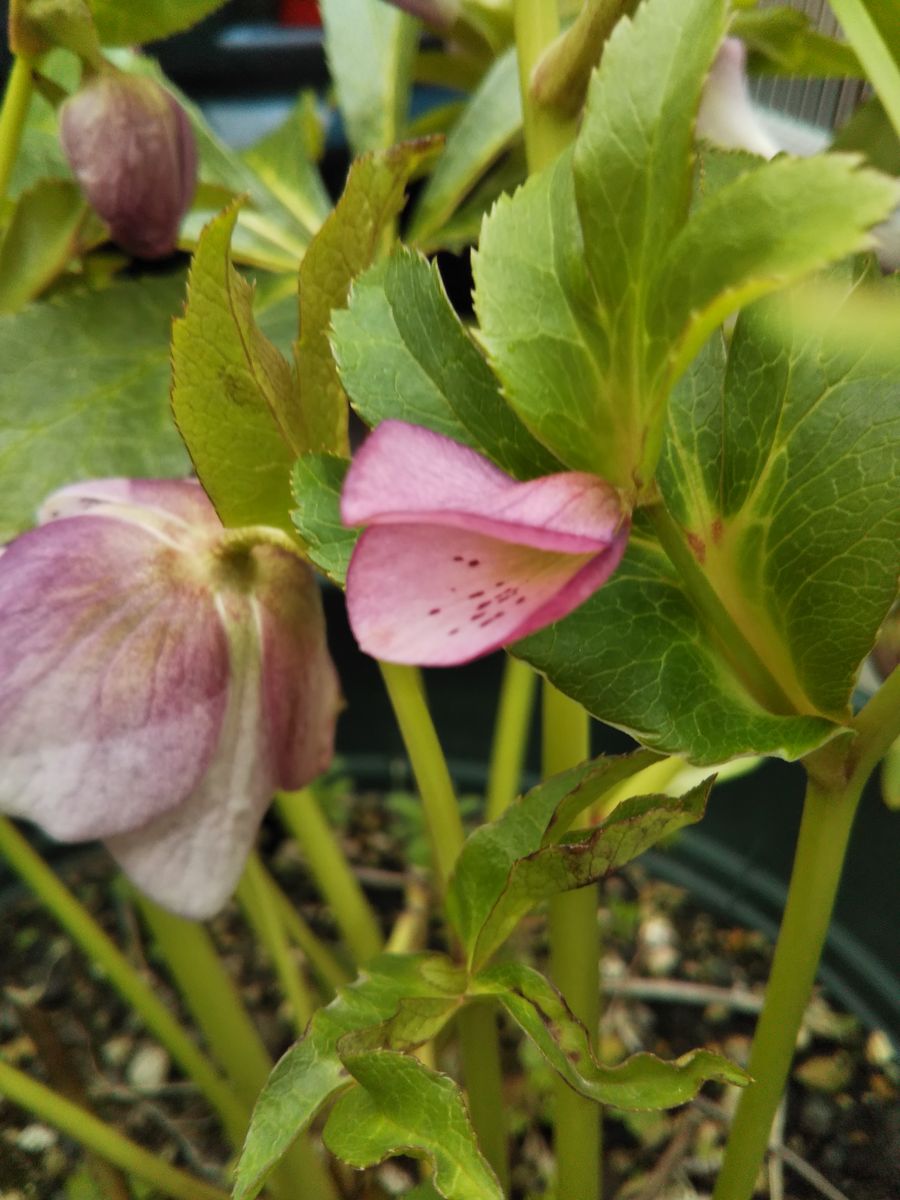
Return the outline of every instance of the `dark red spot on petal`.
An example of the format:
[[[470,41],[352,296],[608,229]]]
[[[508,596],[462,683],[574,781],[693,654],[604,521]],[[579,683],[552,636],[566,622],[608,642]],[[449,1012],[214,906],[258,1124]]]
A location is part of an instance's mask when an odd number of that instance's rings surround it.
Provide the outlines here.
[[[488,599],[480,602],[476,607],[476,611],[485,609],[489,607],[492,603],[492,599]]]
[[[479,590],[469,594],[468,597],[470,599],[478,598],[484,595],[484,590]]]
[[[460,562],[464,561],[464,556],[460,555],[457,555],[453,556],[453,561],[456,562]]]
[[[432,616],[438,614],[442,611],[439,607],[435,607],[430,610],[428,615]]]
[[[452,629],[448,631],[448,636],[452,636],[458,634],[460,631],[458,627],[453,629]]]
[[[520,605],[526,602],[526,598],[525,596],[521,596],[515,601],[516,605]]]
[[[472,559],[468,561],[468,567],[476,567],[480,565],[480,560],[476,559]]]

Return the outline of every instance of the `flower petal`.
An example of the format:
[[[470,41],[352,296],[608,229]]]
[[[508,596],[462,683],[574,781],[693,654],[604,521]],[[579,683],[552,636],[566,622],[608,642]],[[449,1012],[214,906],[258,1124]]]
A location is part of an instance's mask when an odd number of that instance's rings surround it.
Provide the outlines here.
[[[325,771],[333,757],[335,723],[342,704],[338,677],[328,651],[320,593],[312,570],[294,555],[271,545],[260,545],[253,550],[258,573],[253,593],[256,616],[261,631],[263,671],[262,680],[265,721],[269,737],[276,785],[287,790],[297,790]]]
[[[743,42],[736,38],[726,38],[720,47],[705,86],[697,118],[697,135],[725,148],[747,151],[771,159],[780,149],[764,127],[751,100],[746,74],[746,49]]]
[[[206,583],[194,574],[194,560],[137,525],[92,514],[53,521],[16,539],[0,560],[0,727],[0,806],[7,812],[34,820],[60,841],[84,840],[133,828],[183,801],[202,778],[218,741],[227,695],[228,663],[226,638]]]
[[[68,517],[101,512],[105,515],[118,515],[149,528],[177,527],[174,532],[215,535],[222,532],[221,522],[199,483],[192,480],[110,478],[87,481],[62,488],[49,495],[40,508],[38,518],[41,524]]]
[[[525,546],[574,554],[593,553],[607,549],[624,523],[623,509],[616,489],[595,476],[572,471],[522,483],[512,479],[477,452],[442,435],[398,421],[384,421],[374,431],[354,458],[343,489],[341,513],[346,525],[427,524],[465,529]]]
[[[208,919],[221,909],[235,888],[274,790],[274,773],[267,746],[262,697],[262,676],[259,631],[248,612],[246,598],[230,597],[219,604],[232,610],[224,619],[229,632],[231,686],[219,743],[204,778],[185,802],[138,829],[106,840],[107,847],[134,883],[159,904],[183,916],[197,920]]]
[[[363,651],[387,661],[434,666],[460,664],[514,641],[568,614],[601,586],[618,565],[627,543],[627,525],[599,554],[561,554],[491,538],[477,532],[422,524],[375,526],[364,531],[352,556],[347,581],[348,614],[353,631]]]

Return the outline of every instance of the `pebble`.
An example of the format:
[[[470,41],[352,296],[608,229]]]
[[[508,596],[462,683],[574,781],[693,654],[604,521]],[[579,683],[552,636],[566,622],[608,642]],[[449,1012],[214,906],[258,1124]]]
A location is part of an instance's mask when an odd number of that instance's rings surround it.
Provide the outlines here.
[[[160,1087],[168,1076],[170,1064],[169,1056],[163,1048],[151,1043],[145,1043],[138,1048],[128,1065],[126,1072],[126,1078],[133,1087],[140,1090],[150,1090]]]
[[[23,1128],[18,1134],[15,1141],[16,1146],[21,1150],[27,1153],[36,1154],[44,1153],[56,1144],[58,1137],[57,1132],[48,1126],[38,1123],[31,1123]]]

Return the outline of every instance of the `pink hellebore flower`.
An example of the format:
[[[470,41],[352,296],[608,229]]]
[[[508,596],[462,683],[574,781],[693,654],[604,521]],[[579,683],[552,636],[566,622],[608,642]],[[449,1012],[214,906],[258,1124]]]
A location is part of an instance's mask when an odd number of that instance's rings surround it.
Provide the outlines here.
[[[511,478],[475,451],[437,433],[392,419],[379,425],[355,457],[344,483],[341,512],[345,526],[366,526],[353,553],[346,580],[350,624],[363,651],[391,662],[441,666],[463,663],[501,647],[564,617],[594,593],[616,569],[626,546],[630,522],[615,488],[591,474],[568,472],[520,483]]]
[[[745,150],[768,159],[778,153],[779,148],[762,123],[751,100],[746,74],[746,48],[741,40],[727,37],[720,47],[705,85],[697,120],[697,135],[727,149]]]
[[[300,788],[330,762],[340,688],[326,647],[319,595],[310,569],[287,548],[254,531],[225,531],[200,486],[193,482],[106,480],[71,486],[52,495],[42,508],[40,525],[12,542],[0,559],[0,810],[32,820],[63,843],[102,838],[131,879],[156,901],[183,915],[201,920],[215,913],[231,895],[275,787]]]

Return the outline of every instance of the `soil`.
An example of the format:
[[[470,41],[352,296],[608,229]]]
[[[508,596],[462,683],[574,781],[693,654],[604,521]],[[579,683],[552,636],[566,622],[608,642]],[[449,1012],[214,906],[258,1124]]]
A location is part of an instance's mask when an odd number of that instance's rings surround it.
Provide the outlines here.
[[[39,1078],[53,1080],[137,1142],[210,1181],[227,1187],[228,1147],[201,1097],[92,966],[36,903],[22,892],[8,901],[0,928],[0,1056]],[[670,1058],[702,1044],[745,1062],[772,949],[761,934],[721,923],[696,907],[682,891],[651,879],[636,865],[603,883],[605,1011],[600,1048],[608,1062],[642,1048]],[[900,1072],[885,1032],[868,1030],[817,994],[808,1011],[782,1116],[781,1144],[759,1181],[758,1195],[773,1200],[897,1200],[900,1189]],[[736,1095],[710,1084],[696,1103],[664,1114],[605,1114],[605,1200],[690,1200],[709,1196],[721,1156],[723,1126]],[[145,1188],[126,1191],[122,1179],[97,1180],[78,1145],[0,1099],[0,1200],[155,1200]],[[409,863],[425,855],[415,801],[401,792],[385,797],[331,795],[332,815],[341,823],[349,852],[388,929],[402,905]],[[548,1113],[549,1071],[511,1029],[503,1029],[516,1200],[549,1197],[553,1166]],[[109,860],[100,848],[69,855],[59,867],[68,884],[185,1023],[189,1022],[124,889],[116,887]],[[291,1044],[290,1018],[268,965],[233,903],[209,927],[273,1057]],[[278,880],[320,936],[334,937],[333,923],[315,895],[298,852],[271,825],[263,830],[263,851]],[[415,1165],[401,1159],[368,1173],[339,1176],[348,1199],[402,1195],[416,1180]],[[539,963],[544,950],[544,920],[535,915],[518,931],[516,952]],[[447,1044],[441,1066],[454,1071],[452,1044]]]

